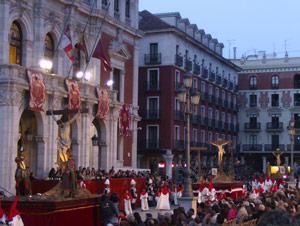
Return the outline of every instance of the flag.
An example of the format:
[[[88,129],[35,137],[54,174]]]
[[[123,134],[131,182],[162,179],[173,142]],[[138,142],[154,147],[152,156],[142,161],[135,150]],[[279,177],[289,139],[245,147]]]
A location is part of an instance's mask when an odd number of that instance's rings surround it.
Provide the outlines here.
[[[63,49],[67,55],[69,59],[73,62],[75,61],[73,53],[73,49],[71,37],[70,32],[70,28],[69,24],[67,24],[62,38],[61,44]]]
[[[79,51],[80,49],[83,53],[84,52],[86,59],[87,62],[88,60],[88,53],[85,39],[84,35],[85,31],[85,28],[82,32],[80,40],[78,44]]]
[[[103,62],[104,66],[104,70],[107,71],[112,71],[111,65],[110,64],[105,56],[105,55],[101,41],[101,40],[100,38],[95,49],[93,53],[92,57],[100,59]]]

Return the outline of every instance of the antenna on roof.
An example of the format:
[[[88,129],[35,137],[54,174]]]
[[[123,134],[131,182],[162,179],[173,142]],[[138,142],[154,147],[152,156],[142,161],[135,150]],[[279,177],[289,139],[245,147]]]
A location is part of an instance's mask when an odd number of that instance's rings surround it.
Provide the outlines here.
[[[229,47],[229,55],[228,59],[230,59],[230,55],[231,45],[231,43],[232,45],[235,40],[227,40]]]

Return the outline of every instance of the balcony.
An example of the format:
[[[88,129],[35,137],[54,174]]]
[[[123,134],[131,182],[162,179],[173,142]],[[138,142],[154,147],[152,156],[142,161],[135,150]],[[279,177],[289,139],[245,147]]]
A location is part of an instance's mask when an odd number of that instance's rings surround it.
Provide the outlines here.
[[[222,85],[225,89],[227,86],[228,80],[224,78],[223,77],[222,83]]]
[[[179,55],[175,55],[175,65],[179,67],[182,67],[183,65],[183,57]]]
[[[201,74],[202,78],[206,78],[204,79],[208,78],[208,69],[203,67],[202,68],[202,76]]]
[[[139,140],[138,143],[139,149],[149,149],[156,150],[161,148],[161,141],[157,139],[147,139],[145,140]]]
[[[141,116],[143,120],[156,120],[160,119],[160,111],[156,110],[148,110],[144,111],[141,111]]]
[[[262,151],[262,144],[243,144],[243,151],[248,151],[252,152],[253,150],[253,152],[258,151]]]
[[[208,95],[208,103],[213,104],[215,104],[215,96],[213,95]]]
[[[221,76],[218,76],[217,74],[216,79],[216,84],[220,85],[222,80]]]
[[[215,80],[215,73],[211,71],[209,73],[209,81],[214,82]]]
[[[281,150],[285,150],[285,145],[283,144],[265,144],[264,147],[264,151],[270,151],[268,152],[274,151],[278,148]]]
[[[271,84],[271,89],[279,89],[279,84],[277,83],[273,83],[275,84]]]
[[[147,81],[145,85],[146,91],[160,91],[160,86],[159,82]]]
[[[275,132],[279,131],[277,132],[283,131],[283,122],[267,122],[266,125],[266,131],[269,132]]]
[[[185,148],[185,141],[183,140],[174,140],[174,149],[180,150],[184,150]]]
[[[239,105],[235,104],[234,105],[233,111],[238,111],[238,106]]]
[[[192,61],[191,61],[187,59],[185,59],[185,67],[184,67],[186,71],[191,71],[192,69]]]
[[[201,101],[207,101],[208,99],[208,93],[204,92],[202,92],[201,95]]]
[[[174,113],[174,120],[179,121],[183,121],[184,117],[183,113],[181,112],[183,111],[175,110]]]
[[[259,132],[261,129],[261,123],[245,123],[244,128],[245,131],[248,132]]]
[[[200,75],[200,65],[199,65],[195,63],[192,65],[194,65],[193,69],[193,73],[197,75]]]
[[[147,65],[154,65],[161,64],[161,53],[156,53],[158,54],[145,54],[144,57],[144,61],[146,62],[143,62]]]
[[[300,152],[300,145],[299,144],[295,144],[293,148],[293,151],[297,151]],[[287,147],[287,151],[289,151],[290,153],[291,149],[291,144],[288,144]]]
[[[233,83],[231,82],[229,82],[228,90],[229,88],[229,90],[233,90]]]
[[[255,84],[250,84],[249,89],[252,90],[256,90],[257,89],[257,85]]]
[[[200,125],[201,123],[201,116],[197,115],[193,115],[192,118],[193,122],[196,122],[194,123]]]

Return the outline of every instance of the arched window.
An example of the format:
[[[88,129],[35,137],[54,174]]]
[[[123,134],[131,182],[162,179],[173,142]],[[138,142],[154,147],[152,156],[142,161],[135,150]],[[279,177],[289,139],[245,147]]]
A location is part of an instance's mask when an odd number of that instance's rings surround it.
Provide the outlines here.
[[[78,47],[78,44],[76,44],[73,49],[73,55],[75,60],[73,64],[73,72],[75,77],[76,75],[76,74],[79,70],[80,72],[81,67],[80,69],[81,61],[81,55],[80,51]]]
[[[20,26],[17,22],[13,22],[10,29],[10,39],[9,58],[9,63],[12,64],[17,64],[21,65],[22,61],[22,34]]]
[[[45,38],[44,45],[44,55],[45,59],[52,61],[53,64],[54,54],[54,42],[52,36],[48,33]],[[51,70],[50,72],[53,72],[53,66]]]
[[[273,75],[271,79],[271,83],[272,89],[278,89],[279,87],[279,79],[278,75]]]
[[[257,80],[256,76],[251,76],[250,79],[250,89],[256,89],[257,87]]]

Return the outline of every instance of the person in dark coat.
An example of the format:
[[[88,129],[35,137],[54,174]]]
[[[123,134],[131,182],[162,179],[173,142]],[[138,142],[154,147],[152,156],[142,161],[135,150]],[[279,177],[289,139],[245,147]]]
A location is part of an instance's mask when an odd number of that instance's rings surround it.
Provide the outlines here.
[[[103,223],[105,226],[110,223],[112,223],[112,218],[118,214],[112,201],[109,200],[107,195],[103,195],[101,199],[100,206],[99,211],[100,209],[100,218]]]

